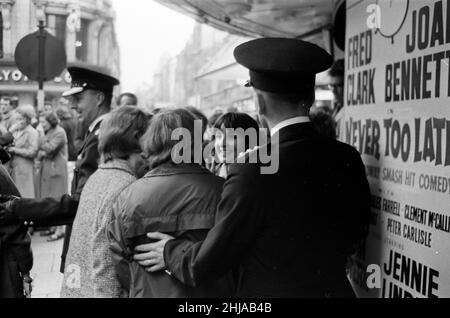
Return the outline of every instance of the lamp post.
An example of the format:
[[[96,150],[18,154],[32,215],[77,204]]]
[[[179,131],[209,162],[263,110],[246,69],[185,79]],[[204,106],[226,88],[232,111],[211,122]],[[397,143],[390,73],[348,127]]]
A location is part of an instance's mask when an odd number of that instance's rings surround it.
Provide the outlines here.
[[[45,99],[44,85],[45,75],[45,49],[46,33],[44,32],[45,28],[45,10],[43,5],[37,5],[36,16],[38,22],[39,34],[38,36],[39,40],[38,67],[38,85],[39,85],[37,97],[38,103],[38,109],[44,109]]]

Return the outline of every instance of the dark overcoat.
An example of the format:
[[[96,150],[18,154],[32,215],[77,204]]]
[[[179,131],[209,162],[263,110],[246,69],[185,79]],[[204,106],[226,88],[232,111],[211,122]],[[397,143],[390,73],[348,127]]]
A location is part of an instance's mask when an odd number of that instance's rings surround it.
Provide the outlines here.
[[[29,274],[33,264],[33,257],[31,249],[31,240],[28,234],[27,227],[20,223],[0,226],[0,298],[24,298],[22,274]],[[5,195],[9,195],[20,196],[19,192],[4,168],[0,165],[0,194]]]
[[[205,168],[195,164],[183,164],[178,166],[171,164],[163,164],[151,171],[147,175],[130,186],[121,193],[113,210],[114,215],[108,231],[111,248],[118,278],[130,298],[159,298],[228,297],[233,294],[234,285],[230,274],[222,275],[216,279],[206,280],[200,285],[195,288],[181,284],[180,282],[164,273],[149,273],[142,267],[132,260],[135,246],[149,242],[146,233],[154,231],[159,231],[196,242],[204,239],[209,229],[214,226],[216,215],[216,208],[222,189],[223,179],[215,176]]]
[[[348,256],[352,254],[354,245],[365,237],[368,229],[370,192],[364,166],[358,152],[348,145],[318,136],[310,122],[283,127],[272,141],[272,152],[279,148],[279,168],[276,174],[263,174],[260,169],[263,164],[234,164],[229,166],[229,172],[218,208],[219,222],[213,227],[204,241],[195,243],[177,239],[168,242],[164,251],[167,268],[181,282],[193,286],[221,275],[238,264],[240,268],[237,296],[244,297],[355,297],[346,275],[346,264]],[[247,159],[263,153],[263,148],[250,154]]]
[[[24,199],[18,200],[13,204],[14,212],[21,222],[31,225],[46,227],[50,226],[67,225],[64,241],[61,266],[61,272],[64,272],[65,261],[71,234],[71,226],[74,220],[82,191],[89,177],[97,170],[99,161],[98,140],[98,136],[101,120],[99,120],[88,132],[85,138],[84,143],[79,151],[71,187],[71,195],[64,195],[58,199],[50,198],[46,198],[38,200],[32,199]]]

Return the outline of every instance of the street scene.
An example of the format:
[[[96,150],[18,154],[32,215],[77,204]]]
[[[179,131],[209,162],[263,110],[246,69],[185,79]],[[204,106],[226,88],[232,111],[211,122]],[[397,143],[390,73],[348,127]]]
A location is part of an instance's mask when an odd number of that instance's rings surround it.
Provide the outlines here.
[[[450,298],[450,108],[450,3],[441,0],[0,0],[0,299],[78,298],[237,299],[347,298]],[[231,313],[273,312],[271,301],[232,306]],[[225,308],[181,302],[177,313],[195,312],[209,315]]]

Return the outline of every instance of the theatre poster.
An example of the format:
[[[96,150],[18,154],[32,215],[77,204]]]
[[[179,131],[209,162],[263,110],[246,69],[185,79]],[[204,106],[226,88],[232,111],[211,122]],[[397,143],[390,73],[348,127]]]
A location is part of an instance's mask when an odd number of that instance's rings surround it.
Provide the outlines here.
[[[349,275],[359,297],[418,297],[422,298],[450,297],[450,48],[450,4],[446,1],[385,0],[373,1],[347,0],[345,107],[338,117],[339,139],[355,147],[362,155],[371,189],[371,227],[365,245],[359,250],[351,265]]]

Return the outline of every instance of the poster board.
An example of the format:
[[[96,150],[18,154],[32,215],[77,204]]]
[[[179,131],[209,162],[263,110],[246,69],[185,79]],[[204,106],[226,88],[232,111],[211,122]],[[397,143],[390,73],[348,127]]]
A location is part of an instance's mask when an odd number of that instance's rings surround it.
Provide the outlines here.
[[[450,4],[446,1],[385,0],[347,1],[345,106],[338,118],[339,128],[339,139],[354,146],[362,155],[371,189],[371,223],[369,236],[359,258],[353,262],[350,273],[354,287],[359,297],[450,297],[450,25]],[[372,284],[377,273],[377,265],[380,271],[379,284],[373,288],[367,287],[368,277]],[[370,271],[365,271],[371,264],[375,265]]]

